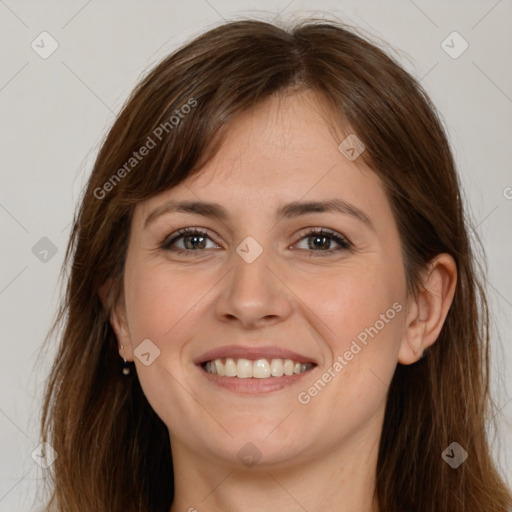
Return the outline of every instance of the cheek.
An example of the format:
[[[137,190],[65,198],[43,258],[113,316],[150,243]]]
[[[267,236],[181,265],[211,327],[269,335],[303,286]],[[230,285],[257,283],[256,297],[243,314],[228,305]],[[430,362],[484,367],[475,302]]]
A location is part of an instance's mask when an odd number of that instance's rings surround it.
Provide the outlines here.
[[[171,271],[165,263],[155,265],[141,264],[127,268],[126,274],[126,307],[132,346],[135,351],[134,358],[140,383],[146,397],[154,410],[167,426],[181,423],[175,418],[186,418],[190,421],[199,423],[205,419],[201,417],[201,408],[190,408],[190,395],[184,390],[188,387],[186,369],[182,367],[180,359],[188,340],[193,337],[193,328],[198,324],[194,316],[195,307],[210,287],[192,274],[188,274]],[[151,340],[157,348],[150,347],[151,358],[158,354],[148,366],[138,359],[137,348],[142,341],[147,339]]]
[[[354,271],[340,276],[323,287],[323,302],[316,307],[315,311],[328,327],[325,343],[330,353],[331,360],[325,362],[324,373],[319,374],[302,389],[303,393],[299,399],[301,403],[318,411],[320,417],[322,410],[333,419],[331,436],[341,436],[370,420],[384,407],[388,386],[395,371],[402,330],[403,308],[403,298],[396,287],[389,287],[383,279],[379,280],[377,275],[366,272],[359,274]],[[339,424],[345,424],[345,429],[339,429]]]
[[[156,343],[165,344],[166,340],[173,339],[179,340],[172,334],[180,329],[180,324],[193,310],[208,290],[207,284],[190,273],[173,271],[164,264],[152,265],[139,265],[130,272],[126,272],[126,280],[127,288],[126,299],[127,315],[130,320],[129,326],[134,346],[145,338],[154,339]]]
[[[338,355],[349,349],[352,341],[358,339],[364,344],[365,340],[378,339],[386,339],[394,345],[399,340],[401,331],[401,313],[403,309],[405,285],[403,281],[403,276],[398,265],[394,267],[387,265],[384,272],[384,265],[372,261],[372,265],[345,267],[319,279],[312,279],[296,285],[297,295],[307,302],[316,315],[322,320],[326,327],[324,331],[328,337],[331,349]]]
[[[370,265],[341,269],[329,278],[304,284],[300,293],[305,297],[309,296],[312,309],[327,328],[323,329],[324,341],[330,353],[331,361],[325,361],[326,370],[330,369],[331,375],[326,375],[325,379],[333,382],[325,396],[325,403],[343,403],[348,407],[354,407],[354,416],[358,407],[360,414],[368,413],[382,401],[397,364],[397,359],[402,333],[405,293],[405,284],[399,261],[395,264],[384,264],[373,261]],[[318,383],[317,390],[323,389],[322,383]]]

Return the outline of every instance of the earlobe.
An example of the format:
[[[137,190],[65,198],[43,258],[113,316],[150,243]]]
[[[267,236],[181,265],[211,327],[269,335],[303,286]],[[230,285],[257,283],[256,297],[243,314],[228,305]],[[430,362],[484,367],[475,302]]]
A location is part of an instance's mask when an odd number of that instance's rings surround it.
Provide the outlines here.
[[[415,298],[411,300],[408,308],[403,335],[398,358],[398,362],[405,365],[414,363],[420,359],[426,349],[432,345],[438,338],[454,297],[457,280],[457,269],[455,261],[451,255],[444,253],[435,257],[430,263],[422,283],[422,287]]]
[[[122,300],[120,300],[112,309],[110,316],[110,322],[116,334],[119,345],[119,350],[120,356],[129,361],[133,361],[133,354],[130,336],[129,335],[129,331],[126,319],[125,308]]]

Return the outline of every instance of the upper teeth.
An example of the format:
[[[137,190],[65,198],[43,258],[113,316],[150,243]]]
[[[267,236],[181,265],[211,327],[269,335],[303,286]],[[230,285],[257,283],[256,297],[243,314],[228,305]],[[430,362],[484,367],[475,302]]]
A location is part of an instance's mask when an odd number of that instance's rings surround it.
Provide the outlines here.
[[[222,359],[216,359],[205,363],[204,367],[206,371],[220,376],[244,378],[268,378],[272,376],[277,377],[296,374],[306,371],[313,366],[311,363],[304,364],[288,359],[272,359],[270,363],[267,359],[259,359],[254,361],[242,358],[236,360],[232,358],[226,358],[224,363]]]

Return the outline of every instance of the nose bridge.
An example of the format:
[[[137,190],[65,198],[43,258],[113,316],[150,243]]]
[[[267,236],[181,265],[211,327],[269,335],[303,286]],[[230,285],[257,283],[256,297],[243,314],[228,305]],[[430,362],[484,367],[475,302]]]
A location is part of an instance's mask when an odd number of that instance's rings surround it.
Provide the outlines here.
[[[268,278],[267,274],[270,273],[269,266],[272,260],[270,244],[262,245],[269,240],[258,242],[254,237],[250,236],[244,239],[236,248],[233,258],[233,285],[238,281],[245,288],[250,285],[254,293],[262,284],[260,292],[268,286]],[[266,292],[270,291],[266,288]]]
[[[267,322],[271,319],[285,318],[289,313],[291,307],[286,288],[275,274],[271,248],[269,244],[265,247],[253,237],[249,236],[244,239],[236,248],[232,258],[232,270],[217,303],[217,314],[224,319],[237,319],[246,326],[256,324],[261,321]]]

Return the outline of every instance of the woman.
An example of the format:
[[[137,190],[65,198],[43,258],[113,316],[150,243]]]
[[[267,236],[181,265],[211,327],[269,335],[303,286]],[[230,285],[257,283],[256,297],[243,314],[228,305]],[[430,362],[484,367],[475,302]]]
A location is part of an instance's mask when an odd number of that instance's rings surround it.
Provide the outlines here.
[[[166,58],[139,83],[110,131],[100,151],[74,223],[66,259],[72,263],[66,296],[56,324],[65,324],[59,350],[48,384],[42,422],[43,438],[56,450],[51,507],[60,511],[291,510],[361,512],[508,511],[512,496],[492,461],[484,424],[492,413],[488,387],[488,316],[486,299],[476,271],[451,151],[436,111],[418,82],[382,51],[340,24],[308,19],[287,30],[260,21],[232,21],[209,31]]]

